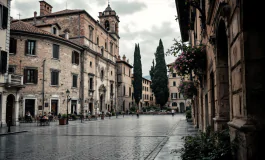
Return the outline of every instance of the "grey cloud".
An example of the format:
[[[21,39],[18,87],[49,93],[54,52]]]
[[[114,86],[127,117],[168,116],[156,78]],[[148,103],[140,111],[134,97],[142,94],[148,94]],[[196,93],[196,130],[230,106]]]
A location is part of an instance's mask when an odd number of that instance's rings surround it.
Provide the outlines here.
[[[138,12],[148,7],[146,5],[145,3],[137,2],[131,2],[123,0],[121,1],[115,1],[112,3],[111,4],[111,8],[115,10],[119,15],[125,15],[132,14],[136,12]]]
[[[96,0],[97,4],[100,6],[106,5],[107,4],[107,0]]]
[[[126,44],[131,43],[131,48],[126,47],[126,50],[129,50],[133,52],[131,53],[126,53],[126,57],[130,57],[132,63],[133,59],[134,43],[138,43],[139,42],[135,42],[135,39],[139,38],[144,40],[140,43],[141,56],[143,73],[143,76],[149,75],[149,71],[152,64],[152,60],[155,58],[154,54],[159,43],[159,39],[161,38],[163,42],[164,48],[165,53],[169,47],[173,44],[173,40],[174,38],[178,38],[180,35],[176,24],[176,28],[172,28],[170,22],[165,22],[160,26],[162,27],[154,26],[151,29],[151,31],[147,30],[145,30],[137,32],[128,31],[128,27],[125,26],[124,30],[127,32],[123,33],[120,33],[121,37],[122,44]],[[175,60],[175,57],[171,56],[166,56],[166,63],[170,63]],[[121,50],[123,50],[123,46],[121,46]]]

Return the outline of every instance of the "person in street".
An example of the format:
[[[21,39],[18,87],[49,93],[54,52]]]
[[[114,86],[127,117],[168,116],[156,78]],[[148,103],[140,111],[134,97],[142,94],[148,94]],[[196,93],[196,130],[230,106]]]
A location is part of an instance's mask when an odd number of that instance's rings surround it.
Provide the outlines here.
[[[171,114],[172,112],[172,116],[174,116],[174,110],[172,108]]]
[[[137,118],[139,118],[139,110],[135,111],[137,112]]]

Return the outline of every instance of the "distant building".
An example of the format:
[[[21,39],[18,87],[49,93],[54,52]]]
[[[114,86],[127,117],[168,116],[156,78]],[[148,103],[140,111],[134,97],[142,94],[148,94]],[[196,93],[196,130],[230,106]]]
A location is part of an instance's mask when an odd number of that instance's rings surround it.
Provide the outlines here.
[[[170,94],[168,102],[168,107],[169,107],[182,113],[183,112],[186,110],[186,104],[191,101],[189,100],[184,99],[183,95],[178,91],[178,86],[179,86],[181,81],[181,77],[177,75],[176,71],[173,67],[173,63],[171,63],[167,65],[167,66],[170,71],[168,76],[168,80],[169,94]]]

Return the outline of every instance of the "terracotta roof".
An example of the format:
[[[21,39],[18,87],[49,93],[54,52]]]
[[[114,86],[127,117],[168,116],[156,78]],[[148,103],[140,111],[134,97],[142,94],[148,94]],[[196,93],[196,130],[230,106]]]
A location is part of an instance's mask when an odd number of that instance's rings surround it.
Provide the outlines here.
[[[60,10],[62,11],[55,12],[45,15],[42,16],[42,17],[54,15],[64,14],[69,13],[73,13],[82,11],[86,11],[85,10],[77,9],[72,10],[66,9],[64,10]]]
[[[54,22],[47,23],[46,21],[46,23],[38,24],[37,24],[34,26],[39,27],[50,26],[55,25],[60,29],[61,29],[60,25],[58,23]]]
[[[11,23],[10,30],[13,31],[21,31],[25,32],[34,33],[38,34],[47,35],[61,39],[69,42],[74,43],[74,42],[67,40],[59,36],[55,35],[51,33],[38,28],[26,22],[21,21],[18,21]]]
[[[174,65],[175,62],[174,62],[167,64],[167,66],[171,66]]]

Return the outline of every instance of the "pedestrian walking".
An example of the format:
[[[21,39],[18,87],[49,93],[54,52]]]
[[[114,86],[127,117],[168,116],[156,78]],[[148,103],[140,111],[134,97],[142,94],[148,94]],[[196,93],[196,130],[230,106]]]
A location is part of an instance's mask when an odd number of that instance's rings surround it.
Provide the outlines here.
[[[173,108],[171,114],[172,112],[172,116],[174,116],[174,111]]]
[[[122,113],[124,118],[124,114],[125,114],[123,110]]]
[[[139,110],[137,110],[137,118],[139,118]]]

